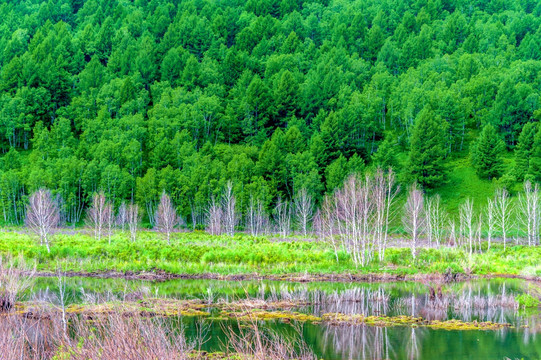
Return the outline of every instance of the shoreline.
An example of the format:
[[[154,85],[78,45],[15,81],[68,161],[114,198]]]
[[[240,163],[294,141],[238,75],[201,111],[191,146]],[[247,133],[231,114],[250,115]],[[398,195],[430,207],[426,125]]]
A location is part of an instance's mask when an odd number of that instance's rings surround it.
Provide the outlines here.
[[[492,279],[496,278],[519,279],[536,282],[541,282],[541,277],[515,274],[489,274],[483,275],[458,273],[454,274],[424,274],[406,275],[379,273],[357,274],[343,273],[345,274],[297,274],[267,275],[254,273],[240,274],[231,274],[227,275],[214,273],[188,274],[179,274],[169,273],[162,271],[140,271],[142,272],[108,270],[97,272],[73,271],[61,272],[64,277],[80,277],[100,279],[119,279],[152,281],[161,282],[171,280],[208,280],[231,281],[258,281],[262,280],[295,282],[299,283],[318,282],[364,283],[385,282],[401,282],[405,281],[420,282],[431,282],[448,283],[482,279]],[[37,271],[32,275],[35,277],[55,277],[59,275],[55,272],[43,271]]]

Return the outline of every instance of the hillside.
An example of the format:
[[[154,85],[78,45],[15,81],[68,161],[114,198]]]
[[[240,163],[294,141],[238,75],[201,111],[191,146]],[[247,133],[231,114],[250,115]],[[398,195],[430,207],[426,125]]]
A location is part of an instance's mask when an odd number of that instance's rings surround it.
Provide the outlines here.
[[[445,205],[454,213],[459,201],[470,195],[481,203],[500,185],[516,191],[524,179],[541,180],[540,84],[541,80],[541,4],[534,0],[464,0],[246,1],[96,0],[2,1],[0,7],[0,192],[1,221],[8,224],[22,223],[27,195],[41,187],[51,188],[60,201],[67,222],[80,222],[94,192],[101,191],[118,207],[123,200],[133,199],[152,215],[163,191],[169,193],[184,219],[200,213],[213,197],[218,197],[230,179],[241,211],[253,197],[270,210],[279,198],[290,199],[303,187],[319,201],[325,192],[332,192],[351,173],[392,166],[403,186],[417,180],[428,193],[441,193]]]

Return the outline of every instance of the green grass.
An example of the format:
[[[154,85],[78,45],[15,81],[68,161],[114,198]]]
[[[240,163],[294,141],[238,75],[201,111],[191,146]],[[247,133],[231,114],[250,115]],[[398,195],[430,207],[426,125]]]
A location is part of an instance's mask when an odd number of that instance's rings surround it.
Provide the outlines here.
[[[463,158],[452,161],[448,164],[449,169],[448,180],[443,186],[435,191],[440,194],[443,204],[449,213],[456,217],[459,213],[460,205],[464,203],[467,198],[473,199],[475,210],[479,211],[481,207],[486,205],[488,199],[493,197],[496,189],[500,184],[496,181],[483,180],[479,178],[472,167],[468,158]]]
[[[465,150],[459,153],[454,154],[453,157],[446,161],[447,174],[445,182],[435,189],[425,189],[427,198],[439,194],[441,198],[441,202],[442,206],[451,218],[458,222],[460,206],[469,198],[473,200],[474,210],[477,214],[486,212],[486,207],[488,199],[493,199],[497,189],[503,187],[507,187],[511,197],[510,199],[512,203],[517,201],[517,194],[522,191],[522,184],[517,182],[506,183],[503,178],[489,180],[479,178],[470,161],[469,152]],[[391,226],[392,232],[404,233],[402,222],[402,217],[404,205],[407,199],[407,186],[401,183],[401,190],[393,206],[393,213],[398,215],[392,218]],[[504,174],[511,174],[514,167],[514,154],[510,152],[505,154],[503,158],[504,164]],[[517,226],[521,223],[515,219],[516,213],[512,218],[512,228],[509,230],[514,233],[518,232]]]
[[[96,241],[92,236],[81,234],[56,236],[50,254],[27,235],[14,232],[0,232],[0,256],[22,257],[26,261],[35,262],[38,270],[53,271],[60,267],[65,271],[95,272],[100,271],[163,271],[175,274],[200,274],[204,273],[227,274],[309,274],[350,273],[427,274],[447,272],[481,274],[513,274],[541,276],[541,247],[510,246],[505,250],[498,244],[481,254],[474,254],[471,259],[464,251],[455,248],[425,249],[420,250],[417,260],[413,261],[410,250],[406,248],[388,249],[383,263],[374,262],[365,267],[356,268],[348,254],[340,252],[338,264],[330,247],[321,243],[303,241],[279,242],[243,235],[233,237],[221,236],[211,236],[202,232],[175,234],[170,246],[155,232],[142,232],[135,243],[129,242],[126,234],[115,234],[110,245],[107,240]]]

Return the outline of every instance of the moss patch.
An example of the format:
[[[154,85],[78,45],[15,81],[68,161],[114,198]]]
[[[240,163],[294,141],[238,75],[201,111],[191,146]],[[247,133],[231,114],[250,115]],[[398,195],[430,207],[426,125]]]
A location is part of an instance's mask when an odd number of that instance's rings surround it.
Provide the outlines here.
[[[66,313],[69,315],[78,315],[91,316],[116,313],[125,316],[135,316],[148,317],[161,316],[165,317],[184,316],[209,316],[210,314],[203,310],[206,305],[199,300],[150,299],[136,301],[128,301],[120,303],[116,302],[97,304],[73,304],[66,307]],[[52,311],[60,311],[60,309],[49,304],[27,302],[29,303],[18,303],[16,309],[16,313],[25,316],[40,316],[37,314],[45,314]]]
[[[456,330],[496,330],[508,327],[512,325],[505,323],[481,322],[474,321],[472,322],[465,322],[458,320],[448,320],[444,321],[434,320],[426,320],[421,317],[405,316],[406,315],[396,316],[365,316],[361,314],[348,315],[339,313],[327,313],[322,316],[322,321],[331,325],[342,325],[346,324],[350,325],[363,324],[370,326],[383,326],[381,327],[395,326],[428,327],[433,329]]]
[[[271,311],[261,310],[255,309],[257,310],[243,311],[239,311],[229,312],[222,310],[220,314],[220,318],[233,319],[240,321],[273,320],[279,320],[287,322],[290,321],[310,321],[312,322],[317,321],[321,321],[321,318],[313,315],[305,314],[296,312],[286,311]]]

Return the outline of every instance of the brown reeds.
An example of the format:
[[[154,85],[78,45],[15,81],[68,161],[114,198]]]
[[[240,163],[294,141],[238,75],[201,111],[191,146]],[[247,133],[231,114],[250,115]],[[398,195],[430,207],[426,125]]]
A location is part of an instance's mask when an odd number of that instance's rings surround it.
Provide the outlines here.
[[[14,259],[6,259],[0,258],[0,312],[7,312],[13,309],[17,300],[21,293],[22,293],[32,286],[33,282],[33,276],[35,272],[35,268],[31,268],[22,263],[22,259],[19,259],[19,264],[16,265]]]
[[[237,332],[230,327],[224,329],[228,340],[227,349],[234,359],[266,360],[317,360],[317,358],[303,341],[300,336],[284,337],[268,329],[263,330],[258,326],[258,322],[255,320],[250,322],[248,326],[239,326]],[[301,328],[297,328],[297,333],[301,332]]]
[[[153,359],[158,360],[194,360],[217,359],[280,360],[284,359],[307,360],[316,359],[310,350],[300,341],[300,337],[283,337],[276,333],[260,329],[255,320],[249,328],[228,326],[224,328],[226,335],[225,352],[216,357],[200,349],[197,344],[205,344],[205,332],[198,332],[195,338],[188,341],[180,324],[180,318],[164,317],[127,316],[121,311],[78,315],[70,314],[68,331],[65,331],[61,314],[57,311],[41,311],[36,313],[28,312],[23,315],[13,312],[0,317],[0,360],[28,359],[33,360],[122,360],[126,359],[135,360]]]

